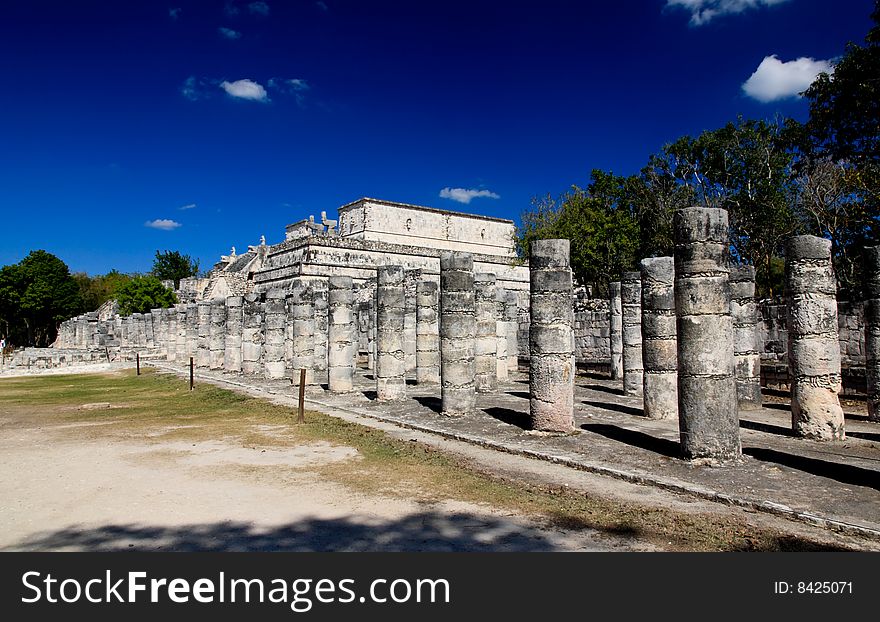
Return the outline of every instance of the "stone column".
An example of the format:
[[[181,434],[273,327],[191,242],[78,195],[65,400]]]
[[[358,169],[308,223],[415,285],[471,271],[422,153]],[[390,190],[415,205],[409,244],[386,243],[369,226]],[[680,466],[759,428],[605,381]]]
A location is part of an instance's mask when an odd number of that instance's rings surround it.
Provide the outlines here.
[[[530,360],[529,371],[531,428],[538,431],[557,432],[571,432],[574,428],[574,377],[576,372],[574,350],[572,291],[572,277],[570,265],[570,240],[537,240],[532,243],[529,262],[530,274],[530,318],[529,340]]]
[[[140,347],[146,346],[146,330],[144,316],[142,313],[134,313],[131,315],[135,337],[134,344]],[[87,324],[84,316],[83,322]]]
[[[643,392],[643,373],[641,319],[641,274],[637,272],[627,272],[622,275],[621,285],[622,325],[622,335],[623,349],[622,353],[623,375],[623,386],[625,393],[630,395],[641,396]]]
[[[177,313],[177,307],[172,307],[167,310],[167,329],[166,352],[166,360],[170,362],[176,362],[177,358],[178,323]]]
[[[241,349],[242,373],[249,375],[259,375],[261,371],[264,336],[263,307],[260,294],[251,293],[245,296],[243,301]]]
[[[484,393],[497,391],[497,346],[496,323],[496,278],[494,274],[484,273],[475,273],[474,278],[476,330],[475,347],[475,388],[477,392]]]
[[[144,340],[142,345],[148,347],[152,347],[156,344],[154,342],[152,313],[148,311],[142,315],[142,324],[144,332]]]
[[[731,311],[734,329],[734,346],[737,392],[740,410],[761,407],[762,402],[760,380],[760,354],[761,350],[760,337],[757,326],[759,319],[759,313],[755,297],[755,267],[745,265],[732,268],[729,275],[731,298]]]
[[[225,371],[237,373],[241,371],[242,359],[242,348],[243,308],[243,297],[239,296],[226,297],[226,331],[223,367]]]
[[[342,393],[351,391],[353,387],[353,364],[354,358],[351,352],[354,346],[352,278],[347,276],[330,276],[329,281],[329,294],[328,361],[329,371],[328,375],[329,391],[336,393]]]
[[[177,326],[176,361],[186,365],[189,363],[189,358],[187,343],[187,321],[188,323],[187,305],[183,304],[176,305],[177,313]]]
[[[421,269],[405,270],[404,285],[404,299],[405,307],[403,335],[404,339],[405,367],[407,374],[415,372],[417,365],[416,359],[417,353],[417,288],[421,278]]]
[[[312,280],[310,284],[313,292],[313,297],[315,341],[313,361],[314,377],[313,382],[317,384],[328,384],[328,284],[325,279]]]
[[[285,338],[286,314],[285,291],[278,289],[273,289],[267,292],[264,309],[265,319],[263,358],[263,371],[265,379],[281,379],[285,377]]]
[[[496,379],[498,383],[508,382],[509,372],[507,341],[507,327],[504,318],[504,302],[506,291],[502,288],[496,286],[495,313],[496,320],[495,325],[495,334],[497,355],[496,362]]]
[[[791,408],[793,429],[796,435],[819,440],[843,440],[845,436],[844,419],[838,396],[841,384],[841,358],[838,340],[836,281],[831,261],[831,241],[817,237],[804,235],[791,237],[787,242],[785,272],[785,296],[788,306],[787,324],[789,373],[791,381]]]
[[[165,348],[165,336],[163,322],[163,309],[156,308],[150,310],[152,329],[152,346],[159,348]]]
[[[644,373],[644,415],[652,419],[676,419],[678,414],[676,320],[674,290],[674,259],[669,257],[643,259],[640,264],[642,279],[642,337]]]
[[[866,360],[867,408],[869,421],[880,422],[880,247],[871,247],[866,249],[865,257],[866,279],[865,332]]]
[[[677,318],[679,417],[682,448],[685,458],[734,459],[741,455],[733,349],[733,326],[730,311],[728,272],[729,244],[727,211],[722,209],[693,207],[679,210],[674,215],[675,268],[675,297]]]
[[[380,401],[396,400],[405,398],[406,392],[404,337],[404,319],[405,313],[404,290],[404,271],[402,266],[383,266],[378,268],[377,300],[377,358],[376,365],[377,397]]]
[[[304,279],[295,279],[288,300],[288,316],[292,329],[292,357],[289,361],[294,380],[294,384],[298,385],[300,370],[305,368],[306,372],[305,384],[310,385],[315,383],[314,363],[315,357],[315,329],[314,290],[311,283]]]
[[[440,324],[441,390],[442,414],[449,416],[461,416],[473,412],[476,403],[475,380],[475,343],[476,327],[473,258],[471,254],[458,252],[442,251],[440,258]]]
[[[503,314],[505,326],[505,332],[507,340],[507,351],[508,371],[517,372],[519,368],[519,343],[518,334],[519,330],[518,321],[518,293],[514,290],[509,290],[505,292],[503,304],[504,308]]]
[[[610,298],[609,304],[610,332],[611,377],[615,380],[622,380],[624,376],[623,359],[623,338],[621,284],[620,282],[613,282],[609,284]]]
[[[225,299],[220,298],[216,298],[211,301],[210,327],[209,332],[209,367],[214,370],[223,369],[225,350],[226,318],[226,312]]]
[[[186,315],[187,319],[186,330],[186,348],[185,363],[189,365],[189,358],[193,358],[195,363],[198,345],[199,311],[197,303],[189,303],[186,307]]]
[[[416,380],[418,384],[440,384],[439,322],[438,308],[439,304],[439,288],[437,283],[432,281],[420,281],[417,286],[416,309],[417,316],[416,333]]]
[[[200,301],[198,304],[198,338],[195,362],[195,366],[207,368],[210,367],[210,341],[211,319],[211,301]]]

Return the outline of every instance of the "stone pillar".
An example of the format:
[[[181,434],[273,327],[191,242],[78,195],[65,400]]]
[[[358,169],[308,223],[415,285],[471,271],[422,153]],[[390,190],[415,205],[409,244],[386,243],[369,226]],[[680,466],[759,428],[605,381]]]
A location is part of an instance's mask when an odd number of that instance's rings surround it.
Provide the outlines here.
[[[226,312],[225,299],[219,298],[211,299],[211,309],[209,335],[209,367],[214,370],[223,369],[225,352]]]
[[[741,455],[733,349],[733,326],[730,308],[728,273],[729,243],[727,211],[722,209],[693,207],[679,210],[674,214],[675,270],[675,296],[677,319],[679,416],[682,450],[686,458],[735,459]]]
[[[195,362],[198,346],[198,334],[199,320],[198,305],[195,303],[189,303],[186,307],[186,315],[187,319],[186,330],[186,347],[185,364],[189,365],[189,358],[193,358]]]
[[[611,377],[615,380],[622,380],[624,376],[623,359],[623,338],[621,284],[620,282],[613,282],[609,284],[610,298],[609,304],[610,332]]]
[[[789,373],[791,384],[791,408],[793,429],[796,435],[819,440],[843,440],[845,436],[844,419],[838,396],[841,384],[841,357],[839,348],[836,294],[836,281],[831,261],[831,241],[817,237],[804,235],[791,237],[787,242],[785,270],[785,296],[788,306],[787,324]]]
[[[177,358],[178,324],[178,312],[176,307],[167,308],[167,328],[166,351],[166,360],[169,362],[176,362]]]
[[[475,388],[477,392],[484,393],[497,391],[497,346],[496,323],[496,278],[494,274],[484,273],[475,273],[474,278],[476,330],[475,347]]]
[[[475,346],[476,326],[473,259],[470,253],[443,251],[440,257],[440,321],[439,325],[441,370],[441,413],[448,416],[461,416],[473,412],[476,403],[475,380]]]
[[[150,310],[152,330],[152,346],[159,348],[165,348],[165,336],[162,316],[164,309],[157,308]]]
[[[505,326],[505,332],[507,340],[507,351],[508,371],[517,372],[519,368],[519,342],[518,335],[519,331],[518,318],[518,312],[519,308],[517,291],[509,290],[505,294],[503,303],[504,307],[503,315]]]
[[[865,258],[866,277],[865,331],[867,400],[868,420],[875,422],[880,422],[880,247],[871,247],[866,249]]]
[[[239,296],[226,297],[225,303],[226,307],[226,331],[223,367],[225,371],[237,373],[241,371],[242,359],[242,346],[243,310],[243,297]]]
[[[295,279],[288,300],[288,316],[292,330],[290,334],[292,341],[292,357],[289,362],[294,383],[298,385],[300,370],[305,368],[306,372],[305,384],[310,385],[315,383],[314,363],[315,355],[315,329],[314,290],[311,283],[304,279]]]
[[[404,269],[400,266],[383,266],[378,268],[378,277],[376,302],[377,310],[377,358],[376,365],[377,397],[380,401],[403,399],[406,395],[404,336],[403,332],[405,311],[404,292]]]
[[[439,321],[439,288],[437,283],[432,281],[420,281],[417,286],[416,302],[417,306],[416,343],[416,381],[420,384],[440,384]]]
[[[134,313],[131,315],[135,337],[134,344],[139,347],[142,347],[146,346],[146,330],[144,316],[142,313]],[[86,323],[85,317],[83,315],[83,322]]]
[[[574,384],[575,368],[572,293],[572,275],[570,265],[570,241],[564,240],[537,240],[532,243],[529,262],[530,274],[530,309],[529,348],[530,421],[532,430],[552,432],[571,432],[574,428]]]
[[[329,391],[336,393],[342,393],[351,391],[353,387],[353,353],[355,333],[353,327],[353,288],[352,278],[347,276],[329,276],[328,318],[329,322],[328,331],[328,362],[329,370],[328,377]]]
[[[623,387],[626,394],[638,396],[643,395],[643,371],[641,321],[641,274],[637,272],[627,272],[622,275],[621,285],[622,325],[622,334],[623,350],[622,354],[623,374]]]
[[[188,323],[187,305],[183,304],[176,305],[177,313],[177,326],[176,361],[186,365],[189,363],[189,358],[187,343],[187,321]]]
[[[326,280],[320,280],[312,280],[310,284],[313,292],[315,343],[313,360],[314,378],[313,382],[317,384],[328,384],[328,284]]]
[[[644,375],[644,415],[652,419],[676,419],[678,410],[676,320],[674,290],[674,259],[670,257],[647,258],[641,261],[642,295],[642,336]]]
[[[263,371],[265,379],[281,379],[285,377],[286,368],[285,361],[285,338],[286,314],[285,291],[278,289],[271,289],[266,295],[264,310],[265,318],[263,358]]]
[[[740,410],[752,408],[760,408],[762,401],[760,379],[760,354],[761,350],[760,335],[758,329],[759,313],[755,297],[755,267],[746,265],[732,268],[729,277],[731,297],[731,311],[734,329],[734,352],[738,401]]]
[[[148,311],[142,315],[142,322],[144,333],[143,345],[147,347],[152,347],[155,345],[153,331],[153,319],[152,313]]]
[[[417,288],[421,278],[421,269],[405,271],[404,284],[404,300],[405,308],[403,333],[404,337],[405,368],[407,374],[415,373],[417,365],[416,359],[417,353]]]
[[[210,341],[211,319],[211,301],[198,301],[198,338],[195,361],[195,366],[206,368],[210,367]]]
[[[507,326],[504,320],[504,302],[506,291],[502,288],[496,286],[495,313],[496,320],[495,325],[495,334],[497,355],[496,362],[496,379],[498,383],[508,382],[509,373],[507,334]]]
[[[262,358],[264,338],[263,305],[259,294],[252,293],[245,296],[243,301],[241,349],[242,373],[249,375],[257,375],[261,373]]]

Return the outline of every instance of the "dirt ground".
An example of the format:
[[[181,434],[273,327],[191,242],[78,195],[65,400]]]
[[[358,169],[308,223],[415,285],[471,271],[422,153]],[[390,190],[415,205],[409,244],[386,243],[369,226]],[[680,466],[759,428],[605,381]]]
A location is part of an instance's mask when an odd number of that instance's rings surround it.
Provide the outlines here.
[[[609,526],[606,521],[572,520],[572,511],[559,520],[504,503],[481,502],[432,489],[431,479],[399,478],[368,467],[369,457],[356,447],[331,441],[291,439],[289,423],[273,419],[209,420],[125,415],[130,409],[125,396],[111,395],[99,402],[85,392],[79,398],[51,399],[41,405],[0,399],[0,550],[57,551],[69,550],[286,551],[518,551],[690,550],[689,541],[649,537],[623,520]],[[621,515],[663,511],[660,520],[685,522],[695,516],[708,517],[713,529],[739,530],[747,542],[753,528],[797,549],[880,549],[880,544],[761,514],[587,473],[543,461],[508,454],[340,412],[337,417],[380,432],[396,442],[418,445],[468,463],[470,469],[509,483],[513,495],[559,495],[561,505],[583,493],[609,500]],[[71,377],[66,386],[76,392],[77,380]],[[131,372],[117,371],[105,377],[123,376]]]

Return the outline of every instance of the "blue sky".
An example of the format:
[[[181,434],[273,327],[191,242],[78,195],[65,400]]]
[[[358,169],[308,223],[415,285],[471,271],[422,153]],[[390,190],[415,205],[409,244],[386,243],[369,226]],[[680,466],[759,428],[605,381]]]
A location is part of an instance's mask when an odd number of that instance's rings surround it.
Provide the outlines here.
[[[241,251],[264,235],[269,243],[282,241],[285,224],[366,196],[516,219],[534,195],[563,193],[571,184],[585,185],[593,167],[634,174],[666,141],[723,125],[740,114],[753,118],[806,115],[806,102],[790,95],[852,41],[861,42],[870,25],[871,0],[657,0],[494,2],[444,0],[397,2],[325,0],[205,1],[26,1],[0,6],[0,229],[0,265],[15,262],[37,247],[57,254],[76,272],[147,271],[156,250],[175,249],[198,257],[207,268],[233,245]]]

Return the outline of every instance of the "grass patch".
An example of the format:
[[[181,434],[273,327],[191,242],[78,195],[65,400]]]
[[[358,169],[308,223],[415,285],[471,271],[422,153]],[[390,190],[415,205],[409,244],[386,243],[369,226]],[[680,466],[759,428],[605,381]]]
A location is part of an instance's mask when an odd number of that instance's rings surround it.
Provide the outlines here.
[[[69,433],[111,439],[139,437],[146,441],[181,440],[195,441],[234,437],[245,446],[287,447],[320,441],[357,448],[361,460],[337,462],[314,467],[319,476],[366,493],[391,495],[428,502],[451,499],[481,504],[538,518],[549,524],[566,529],[593,529],[613,535],[628,536],[672,550],[720,551],[767,550],[829,550],[823,543],[749,525],[738,518],[709,514],[687,513],[605,498],[571,490],[506,479],[479,470],[463,460],[420,443],[397,440],[377,430],[315,412],[308,412],[305,424],[295,425],[294,410],[200,382],[192,393],[184,380],[146,368],[140,377],[131,372],[95,375],[27,377],[0,380],[0,410],[21,425],[102,422],[110,425],[77,429]],[[77,410],[81,404],[110,401],[113,409]]]

